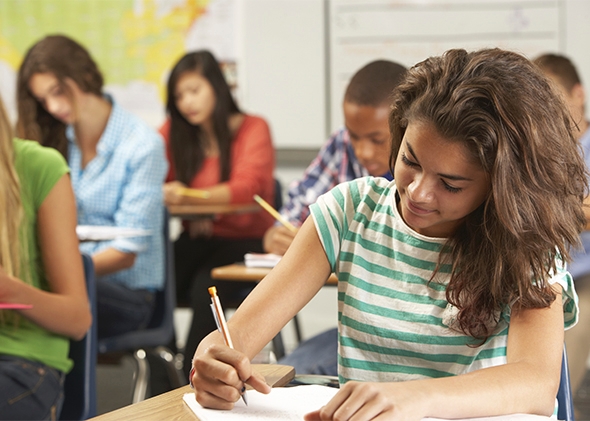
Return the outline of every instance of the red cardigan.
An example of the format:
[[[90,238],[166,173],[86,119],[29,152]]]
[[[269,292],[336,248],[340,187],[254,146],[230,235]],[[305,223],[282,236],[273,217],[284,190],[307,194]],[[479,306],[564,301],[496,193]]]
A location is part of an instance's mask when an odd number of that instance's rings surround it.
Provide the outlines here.
[[[275,157],[269,128],[265,120],[256,116],[246,115],[233,141],[231,150],[230,179],[223,183],[228,185],[231,193],[230,204],[249,203],[253,202],[253,195],[257,194],[266,200],[269,204],[274,204],[274,179]],[[273,218],[268,212],[262,210],[255,213],[219,215],[214,219],[213,236],[227,238],[262,238],[265,232],[274,222]],[[205,159],[202,167],[191,181],[189,187],[196,188],[204,188],[220,184],[220,166],[219,157]],[[169,164],[169,171],[166,181],[172,181],[176,179],[169,138],[170,130],[170,120],[168,119],[159,130],[166,143],[166,151]]]

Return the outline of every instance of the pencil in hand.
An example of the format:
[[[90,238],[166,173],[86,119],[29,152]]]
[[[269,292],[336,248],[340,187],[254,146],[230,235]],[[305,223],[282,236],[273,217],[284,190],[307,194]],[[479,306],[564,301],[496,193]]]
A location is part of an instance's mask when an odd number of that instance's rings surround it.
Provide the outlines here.
[[[297,228],[290,223],[290,222],[280,215],[280,213],[276,210],[267,202],[258,195],[254,195],[253,197],[255,201],[259,204],[268,212],[278,221],[291,231],[295,233],[297,232]]]
[[[177,193],[181,195],[186,196],[200,198],[207,199],[211,197],[210,192],[204,190],[188,188],[184,187],[178,187],[176,190]]]
[[[221,306],[217,293],[216,286],[208,287],[208,291],[211,297],[211,307],[216,324],[218,329],[222,335],[227,346],[234,349],[233,343],[230,336],[228,327],[225,319],[224,312]],[[246,396],[245,385],[241,391],[241,395],[243,400],[246,405],[248,404]],[[192,380],[192,376],[188,378]]]

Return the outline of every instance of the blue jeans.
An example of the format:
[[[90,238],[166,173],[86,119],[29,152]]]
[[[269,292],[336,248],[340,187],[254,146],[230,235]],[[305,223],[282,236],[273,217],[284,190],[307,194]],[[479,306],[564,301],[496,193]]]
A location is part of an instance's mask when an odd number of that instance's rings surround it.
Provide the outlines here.
[[[294,366],[296,374],[311,374],[337,376],[338,364],[337,362],[338,334],[337,328],[333,328],[304,341],[291,353],[277,362],[280,364]]]
[[[56,420],[60,413],[64,397],[63,393],[64,373],[40,363],[12,356],[0,355],[0,420]]]
[[[145,329],[150,322],[155,305],[155,293],[147,290],[136,290],[130,289],[118,284],[98,278],[96,282],[97,300],[97,331],[98,339],[115,336],[137,330]]]

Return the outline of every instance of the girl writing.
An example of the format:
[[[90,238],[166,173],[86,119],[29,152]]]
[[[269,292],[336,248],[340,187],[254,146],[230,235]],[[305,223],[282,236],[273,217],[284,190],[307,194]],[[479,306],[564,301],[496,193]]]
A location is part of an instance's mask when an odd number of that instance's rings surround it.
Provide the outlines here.
[[[58,149],[68,160],[77,204],[79,224],[131,228],[144,230],[152,235],[82,243],[80,249],[91,255],[97,276],[98,339],[117,335],[146,327],[150,321],[155,301],[155,292],[164,286],[163,201],[161,187],[167,168],[162,138],[137,117],[123,109],[109,95],[102,93],[103,77],[96,64],[86,49],[75,41],[65,36],[53,35],[42,39],[29,49],[19,70],[17,83],[18,135]]]
[[[274,154],[269,127],[262,118],[241,112],[234,100],[218,63],[209,51],[196,51],[181,57],[169,75],[167,107],[169,118],[160,131],[166,140],[170,169],[164,191],[166,204],[232,204],[253,202],[253,195],[257,194],[272,204],[274,199]],[[177,293],[180,304],[189,301],[194,313],[188,337],[185,369],[188,373],[193,352],[198,343],[216,326],[210,312],[207,288],[213,284],[209,274],[212,268],[242,260],[246,252],[262,252],[262,236],[275,220],[266,212],[262,211],[256,213],[219,215],[185,222],[184,231],[175,244]],[[216,283],[221,298],[246,292],[243,285],[221,281]],[[186,187],[196,188],[207,193],[207,199],[183,195],[181,189]]]
[[[586,188],[585,169],[572,133],[570,115],[545,77],[526,58],[511,52],[493,49],[473,52],[453,50],[415,65],[394,92],[390,121],[394,181],[368,177],[340,185],[312,205],[311,214],[280,263],[254,290],[228,323],[235,350],[225,347],[218,332],[211,333],[196,349],[191,379],[199,403],[210,408],[232,408],[245,382],[265,393],[270,389],[248,363],[276,332],[314,296],[333,270],[339,277],[339,374],[341,389],[330,402],[305,418],[311,420],[421,419],[425,417],[462,418],[518,413],[552,415],[559,381],[564,331],[576,321],[575,293],[563,263],[585,222],[581,204]]]
[[[2,214],[0,221],[0,301],[1,305],[28,304],[32,308],[16,310],[0,310],[0,418],[4,420],[57,419],[63,402],[63,383],[65,374],[72,368],[72,361],[68,358],[69,338],[82,339],[90,327],[91,317],[84,277],[82,261],[75,232],[76,222],[76,205],[68,174],[69,170],[65,160],[53,149],[41,147],[37,142],[14,139],[3,106],[0,101],[0,207]]]

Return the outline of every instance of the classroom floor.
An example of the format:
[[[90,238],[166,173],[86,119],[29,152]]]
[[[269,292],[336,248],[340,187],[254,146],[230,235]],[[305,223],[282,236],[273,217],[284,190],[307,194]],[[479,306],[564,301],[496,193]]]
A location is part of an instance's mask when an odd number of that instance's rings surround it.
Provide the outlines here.
[[[576,421],[586,421],[590,420],[590,370],[587,372],[582,384],[577,392],[574,397],[574,405],[577,412]]]

